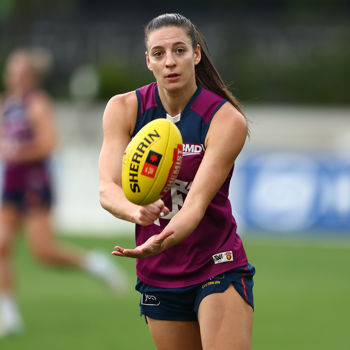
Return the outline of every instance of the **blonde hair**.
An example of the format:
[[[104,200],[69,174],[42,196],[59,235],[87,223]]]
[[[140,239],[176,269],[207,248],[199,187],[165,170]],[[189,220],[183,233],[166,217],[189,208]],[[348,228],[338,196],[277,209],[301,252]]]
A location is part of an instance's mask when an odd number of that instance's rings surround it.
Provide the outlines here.
[[[40,47],[35,47],[31,48],[19,48],[12,52],[9,56],[7,62],[14,59],[19,58],[25,58],[33,71],[37,79],[41,80],[45,78],[51,70],[53,66],[53,57],[50,51],[44,48]]]

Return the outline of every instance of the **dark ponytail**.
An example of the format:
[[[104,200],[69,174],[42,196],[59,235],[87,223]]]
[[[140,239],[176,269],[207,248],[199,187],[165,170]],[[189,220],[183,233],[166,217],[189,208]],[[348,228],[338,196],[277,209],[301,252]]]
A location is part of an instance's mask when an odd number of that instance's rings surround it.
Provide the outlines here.
[[[226,99],[240,112],[244,115],[244,114],[237,100],[229,90],[216,69],[211,58],[207,44],[203,36],[196,26],[188,19],[180,14],[163,14],[151,20],[145,27],[145,40],[146,48],[149,33],[157,29],[167,26],[172,26],[181,27],[186,30],[187,33],[192,42],[193,49],[196,49],[198,43],[201,48],[201,61],[197,64],[195,68],[196,82],[205,88],[216,93],[220,96]]]

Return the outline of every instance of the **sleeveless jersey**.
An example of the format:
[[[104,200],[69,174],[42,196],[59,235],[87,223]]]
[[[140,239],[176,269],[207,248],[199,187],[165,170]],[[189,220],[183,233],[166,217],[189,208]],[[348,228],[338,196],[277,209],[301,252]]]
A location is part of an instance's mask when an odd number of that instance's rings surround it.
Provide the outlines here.
[[[32,95],[29,95],[22,99],[13,97],[4,98],[1,110],[2,114],[0,118],[1,126],[1,137],[5,143],[14,148],[24,146],[33,140],[34,137],[28,114],[28,107]],[[5,191],[23,191],[28,188],[41,188],[50,185],[50,176],[46,159],[29,162],[8,162],[3,164],[3,177],[2,186]]]
[[[225,182],[209,205],[203,218],[196,229],[185,240],[155,256],[136,260],[138,278],[144,282],[155,287],[170,288],[184,287],[199,283],[221,273],[248,263],[241,239],[236,232],[236,224],[228,197],[229,185],[233,170],[232,168]],[[205,152],[204,142],[212,119],[216,112],[227,100],[214,93],[199,86],[180,116],[169,118],[160,100],[157,84],[153,83],[136,90],[138,102],[138,112],[134,135],[147,123],[154,119],[163,118],[173,119],[182,134],[184,155],[180,172],[174,186],[162,199],[170,211],[169,215],[159,219],[154,224],[147,226],[136,225],[136,244],[139,245],[146,241],[149,237],[162,231],[169,221],[182,207]]]

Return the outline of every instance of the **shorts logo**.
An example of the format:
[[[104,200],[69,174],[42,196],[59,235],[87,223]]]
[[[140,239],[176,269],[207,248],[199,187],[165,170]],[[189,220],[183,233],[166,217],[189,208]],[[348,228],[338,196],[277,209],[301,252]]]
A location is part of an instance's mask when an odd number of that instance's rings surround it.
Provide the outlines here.
[[[157,306],[160,305],[160,301],[158,300],[156,296],[144,293],[142,293],[141,300],[141,305],[153,306]]]
[[[214,254],[212,257],[214,261],[214,264],[216,264],[233,261],[234,260],[232,251],[225,251],[227,252],[217,253],[219,254]]]

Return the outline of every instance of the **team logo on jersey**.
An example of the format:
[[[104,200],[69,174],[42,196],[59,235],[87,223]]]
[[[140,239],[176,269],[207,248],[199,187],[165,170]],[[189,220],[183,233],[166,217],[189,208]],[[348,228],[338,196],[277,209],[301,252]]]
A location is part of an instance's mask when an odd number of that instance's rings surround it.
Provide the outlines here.
[[[232,251],[225,251],[227,252],[218,253],[213,255],[212,257],[214,261],[214,264],[217,264],[227,262],[231,262],[234,260]]]
[[[160,302],[156,296],[144,293],[142,293],[141,300],[141,305],[153,306],[157,306],[160,305]]]
[[[199,154],[200,153],[203,151],[204,151],[204,145],[202,144],[194,144],[184,143],[183,146],[183,156]]]
[[[148,154],[141,173],[143,175],[152,178],[154,178],[159,164],[162,157],[162,154],[160,154],[151,150],[150,150]]]

